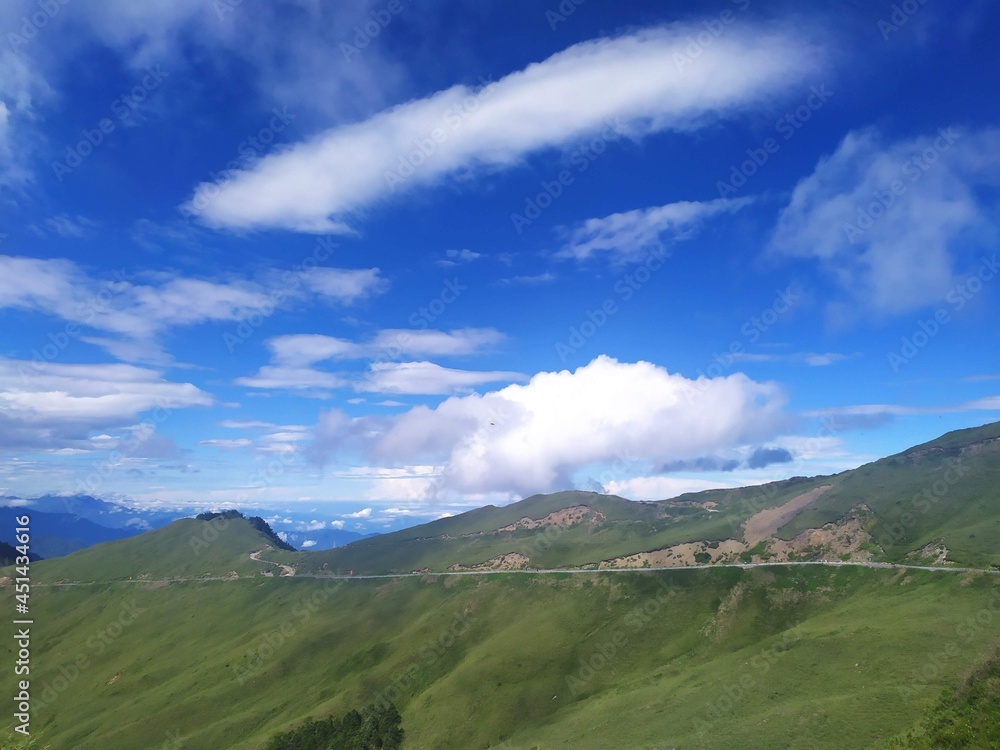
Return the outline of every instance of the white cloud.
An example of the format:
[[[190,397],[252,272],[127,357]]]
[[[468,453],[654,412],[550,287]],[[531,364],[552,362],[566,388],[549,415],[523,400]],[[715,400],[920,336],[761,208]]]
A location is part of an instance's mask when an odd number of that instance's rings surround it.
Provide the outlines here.
[[[335,520],[328,523],[332,529],[342,530],[346,523],[342,520]]]
[[[991,411],[1000,410],[1000,396],[989,396],[982,398],[950,405],[930,406],[913,406],[893,404],[872,404],[832,407],[804,412],[804,416],[815,417],[863,417],[929,415],[948,413],[975,411]]]
[[[676,61],[700,27],[679,24],[581,43],[477,91],[461,84],[388,110],[363,121],[331,129],[282,152],[266,156],[251,168],[240,172],[219,190],[206,183],[199,185],[186,207],[210,225],[234,229],[283,228],[308,232],[343,232],[345,219],[403,187],[425,185],[470,169],[507,167],[519,163],[527,154],[565,146],[600,133],[637,138],[662,130],[690,130],[760,104],[817,72],[823,56],[798,27],[785,33],[748,24],[729,30],[703,51],[696,64],[683,68]],[[393,178],[402,163],[425,142],[430,142],[432,153],[401,177]]]
[[[252,445],[252,441],[248,439],[211,439],[199,441],[199,445],[214,447],[225,449],[236,449],[246,447]]]
[[[127,361],[162,363],[170,359],[159,349],[158,336],[171,328],[205,323],[244,320],[248,315],[274,309],[272,297],[279,290],[287,300],[295,297],[294,290],[281,285],[277,273],[266,283],[237,279],[214,281],[156,274],[149,283],[138,283],[131,274],[118,270],[105,279],[94,279],[75,263],[64,259],[39,259],[0,255],[0,309],[13,308],[53,315],[82,328],[104,332],[113,336],[81,336],[85,341],[103,347],[115,356]],[[369,294],[382,289],[376,268],[374,274],[364,276]],[[355,300],[360,292],[355,287],[343,289],[345,303]],[[330,289],[322,295],[328,297],[336,290]]]
[[[770,250],[775,255],[813,259],[820,263],[849,299],[831,306],[830,312],[841,318],[857,316],[859,310],[886,315],[902,314],[942,301],[955,282],[956,266],[970,261],[966,249],[987,245],[996,234],[995,214],[988,199],[978,192],[982,187],[1000,185],[1000,130],[965,131],[948,128],[932,134],[888,143],[875,128],[849,133],[832,155],[819,161],[813,174],[799,182],[780,216]]]
[[[652,249],[693,236],[705,220],[718,214],[735,212],[749,203],[750,199],[720,199],[704,202],[682,201],[654,207],[613,214],[606,217],[588,219],[572,231],[568,243],[559,251],[558,256],[585,260],[599,253],[605,253],[614,261],[627,261],[636,259]]]
[[[698,479],[691,479],[656,476],[636,477],[623,480],[613,480],[604,485],[604,492],[635,500],[656,500],[673,498],[686,493],[703,491],[713,489],[746,486],[745,483],[722,482]]]
[[[308,288],[317,294],[343,304],[350,304],[385,291],[389,284],[381,277],[379,268],[361,269],[323,268],[314,268],[305,278],[305,283]]]
[[[346,514],[342,518],[361,519],[367,519],[371,517],[373,509],[368,507],[354,513]]]
[[[361,391],[407,394],[442,394],[488,382],[521,379],[518,373],[453,370],[427,362],[389,362],[402,356],[455,356],[477,354],[494,346],[506,338],[493,328],[478,329],[468,328],[449,331],[394,329],[382,329],[369,341],[360,343],[318,334],[292,334],[269,339],[266,343],[271,352],[272,364],[262,366],[255,375],[236,379],[237,384],[256,388],[298,390],[314,394],[352,385]],[[368,374],[360,380],[350,381],[343,376],[317,369],[314,365],[327,360],[352,360],[373,359]]]
[[[426,329],[385,329],[378,331],[372,339],[366,342],[356,342],[319,334],[293,334],[280,336],[269,339],[266,344],[272,355],[272,361],[279,366],[296,366],[309,365],[326,360],[383,359],[393,360],[401,356],[457,356],[477,354],[504,341],[504,335],[492,328],[467,328],[445,331]]]
[[[481,253],[474,252],[468,249],[448,249],[445,253],[445,257],[436,261],[437,265],[445,267],[453,267],[464,263],[468,263],[483,257]]]
[[[38,102],[49,99],[53,93],[41,74],[28,58],[12,49],[0,50],[0,187],[20,190],[31,180],[31,157],[41,146],[41,141],[33,131],[34,123],[38,115],[37,108]],[[14,15],[6,5],[0,13],[0,19],[9,14],[20,21],[21,15]]]
[[[603,355],[575,371],[545,372],[535,375],[527,384],[511,386],[485,394],[449,398],[433,409],[420,405],[398,416],[350,418],[338,409],[322,413],[315,431],[314,457],[322,461],[361,450],[386,465],[424,463],[444,466],[437,489],[462,493],[507,492],[524,495],[572,486],[571,474],[581,468],[629,455],[637,466],[706,455],[748,443],[759,443],[774,436],[787,419],[782,411],[786,396],[776,384],[756,382],[739,373],[725,378],[690,380],[647,362],[622,363]]]
[[[552,282],[557,279],[556,275],[550,272],[545,272],[535,275],[522,275],[511,277],[499,278],[498,283],[502,285],[538,285]]]
[[[252,376],[237,378],[235,384],[255,388],[307,391],[311,392],[332,390],[347,385],[347,381],[333,374],[306,367],[270,366],[262,366],[256,374]]]
[[[141,413],[158,410],[169,415],[171,410],[212,404],[212,397],[191,384],[165,381],[160,372],[122,364],[83,364],[75,365],[0,359],[0,444],[21,447],[76,447],[89,450],[106,445],[101,439],[93,446],[87,439],[91,432],[119,429],[134,425]]]
[[[264,429],[276,426],[269,422],[254,420],[243,421],[237,420],[224,420],[219,423],[219,426],[229,429]]]
[[[442,395],[472,388],[476,386],[499,381],[521,381],[527,379],[523,374],[506,371],[479,371],[461,370],[443,367],[430,362],[385,363],[373,363],[366,379],[354,385],[358,390],[370,392],[418,395]]]
[[[308,539],[303,541],[301,545],[302,549],[307,549],[311,547],[316,546],[317,541]]]

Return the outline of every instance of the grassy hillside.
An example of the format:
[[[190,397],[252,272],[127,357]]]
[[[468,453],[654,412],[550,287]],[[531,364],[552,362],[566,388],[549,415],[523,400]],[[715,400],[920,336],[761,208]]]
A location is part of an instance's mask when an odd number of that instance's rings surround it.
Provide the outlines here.
[[[624,555],[700,540],[723,540],[739,534],[740,524],[752,513],[778,505],[823,483],[823,478],[786,480],[762,487],[700,493],[658,503],[642,503],[596,493],[573,491],[535,496],[499,509],[491,506],[405,530],[359,541],[338,549],[313,553],[303,558],[302,569],[312,571],[353,569],[365,573],[406,572],[416,569],[444,570],[452,564],[473,565],[513,551],[528,556],[532,568],[577,567]],[[585,506],[600,515],[591,520],[569,526],[550,526],[545,528],[497,531],[523,518],[539,520],[555,512],[575,506]],[[702,504],[712,501],[717,507],[710,510]]]
[[[982,427],[951,432],[935,440],[839,475],[821,501],[801,513],[778,532],[781,537],[790,538],[804,529],[835,521],[861,502],[871,508],[877,520],[872,533],[890,561],[903,561],[910,552],[931,543],[941,543],[949,549],[949,560],[975,566],[1000,565],[1000,548],[996,543],[1000,530],[1000,425],[999,421]]]
[[[303,574],[354,571],[359,574],[404,573],[416,570],[444,571],[455,565],[473,567],[504,555],[520,555],[518,564],[536,569],[594,566],[608,560],[694,542],[714,544],[730,539],[743,540],[746,520],[824,487],[817,500],[776,528],[772,540],[790,540],[808,530],[836,523],[863,507],[868,535],[864,555],[894,562],[915,562],[924,547],[947,548],[947,561],[973,567],[1000,565],[1000,548],[994,543],[1000,532],[1000,422],[985,427],[955,432],[890,457],[835,476],[791,479],[756,487],[694,493],[659,502],[638,502],[591,492],[571,491],[535,496],[504,507],[488,506],[404,530],[363,539],[333,550],[306,552],[270,549],[265,559],[293,565]],[[279,541],[262,537],[246,519],[186,520],[131,539],[96,547],[37,566],[41,580],[98,581],[128,578],[248,575],[269,567],[248,559],[249,550],[281,546]],[[826,551],[824,559],[839,559],[835,551]],[[559,515],[577,513],[569,522]]]
[[[400,708],[409,749],[646,748],[872,748],[913,725],[996,638],[996,628],[975,623],[1000,597],[1000,577],[983,575],[832,568],[604,573],[331,581],[292,578],[34,589],[34,727],[54,749],[162,747],[171,736],[183,738],[183,748],[214,750],[257,750],[271,734],[314,716],[340,715],[386,697]],[[3,670],[0,687],[11,691],[12,671]]]
[[[956,688],[946,690],[940,699],[926,713],[915,727],[886,744],[882,750],[994,750],[1000,746],[1000,653],[994,652],[968,672]]]
[[[352,570],[368,573],[444,570],[451,565],[475,566],[503,554],[517,553],[528,558],[528,568],[576,567],[689,542],[743,539],[743,526],[749,517],[822,487],[829,488],[815,501],[777,529],[774,538],[789,540],[808,530],[839,522],[853,511],[863,509],[871,538],[871,555],[876,559],[903,563],[927,545],[946,547],[948,561],[976,567],[1000,564],[1000,550],[994,542],[1000,532],[1000,422],[979,428],[957,431],[904,452],[835,476],[791,479],[758,487],[692,493],[667,501],[639,503],[589,492],[564,492],[535,497],[501,508],[489,506],[456,516],[303,557],[303,571]],[[501,530],[525,517],[539,522],[553,513],[581,505],[591,512],[583,522],[529,529]]]
[[[160,578],[218,576],[228,575],[235,571],[239,575],[252,575],[275,566],[251,560],[248,555],[251,550],[269,549],[270,541],[245,518],[218,518],[211,520],[181,519],[163,528],[127,539],[99,544],[64,557],[43,561],[32,567],[33,579],[39,582],[74,581],[108,581],[132,578]],[[297,553],[279,552],[285,556]],[[264,554],[265,559],[276,559]]]

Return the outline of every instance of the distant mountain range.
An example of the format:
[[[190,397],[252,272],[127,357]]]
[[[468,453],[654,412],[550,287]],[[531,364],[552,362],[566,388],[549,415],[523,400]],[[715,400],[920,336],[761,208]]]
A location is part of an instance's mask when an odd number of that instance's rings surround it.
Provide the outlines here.
[[[143,532],[161,528],[179,519],[196,515],[200,510],[193,508],[158,509],[137,508],[87,495],[47,495],[33,498],[24,498],[9,496],[0,497],[0,541],[13,542],[14,517],[28,511],[32,519],[31,547],[33,552],[44,558],[58,557],[101,543],[131,537]],[[336,548],[355,541],[377,535],[339,529],[304,530],[283,531],[278,535],[294,547],[316,551]],[[316,516],[315,511],[309,510],[308,516]],[[288,511],[282,511],[281,516],[288,516]]]

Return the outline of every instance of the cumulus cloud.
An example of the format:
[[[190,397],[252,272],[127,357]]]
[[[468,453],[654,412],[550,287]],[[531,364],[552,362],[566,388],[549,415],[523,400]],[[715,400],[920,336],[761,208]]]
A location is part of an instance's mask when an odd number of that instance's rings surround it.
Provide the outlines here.
[[[814,172],[796,186],[789,204],[781,212],[769,251],[776,256],[813,259],[823,266],[847,298],[830,309],[839,316],[848,316],[847,307],[888,315],[902,314],[942,301],[956,280],[956,267],[972,261],[965,248],[983,247],[996,236],[994,202],[981,191],[1000,186],[1000,130],[964,130],[948,128],[927,135],[888,142],[876,128],[849,133],[833,154],[819,161]]]
[[[296,289],[281,284],[275,272],[264,283],[243,279],[212,280],[188,278],[158,274],[145,283],[121,269],[102,279],[93,277],[74,262],[64,259],[41,259],[0,255],[0,309],[11,308],[52,315],[86,330],[90,329],[105,335],[83,335],[82,340],[102,347],[124,361],[162,363],[170,359],[160,349],[157,336],[173,328],[215,322],[242,320],[251,314],[274,309],[273,296],[279,290],[285,299],[296,298]],[[315,269],[304,278],[308,281],[323,270],[346,275],[352,280],[340,288],[333,286],[315,293],[321,297],[349,303],[385,288],[377,270]]]
[[[282,152],[266,156],[250,169],[241,170],[223,187],[201,183],[186,207],[210,225],[232,229],[283,228],[307,232],[344,232],[345,220],[396,191],[429,184],[473,168],[507,168],[544,149],[562,148],[610,128],[619,136],[637,138],[663,130],[690,131],[761,104],[818,72],[823,55],[799,29],[784,31],[745,24],[722,35],[691,65],[682,70],[676,61],[697,28],[680,24],[580,43],[478,90],[461,85],[388,109],[366,120],[329,129]]]
[[[568,241],[559,252],[558,256],[585,260],[600,254],[619,262],[635,260],[651,249],[660,248],[669,243],[689,238],[696,233],[704,221],[721,213],[733,213],[748,204],[751,199],[720,199],[704,202],[685,201],[609,215],[605,217],[588,219],[571,231]]]
[[[783,411],[786,396],[778,385],[753,381],[740,373],[723,378],[690,380],[647,362],[625,363],[602,356],[575,371],[541,372],[524,385],[517,384],[483,395],[452,396],[433,409],[422,405],[396,416],[351,418],[335,408],[322,414],[316,427],[312,455],[319,462],[360,451],[386,465],[434,464],[443,467],[435,488],[462,493],[505,492],[527,494],[572,486],[572,473],[582,468],[610,461],[623,454],[633,457],[637,464],[660,465],[668,461],[692,458],[771,438],[787,420]]]

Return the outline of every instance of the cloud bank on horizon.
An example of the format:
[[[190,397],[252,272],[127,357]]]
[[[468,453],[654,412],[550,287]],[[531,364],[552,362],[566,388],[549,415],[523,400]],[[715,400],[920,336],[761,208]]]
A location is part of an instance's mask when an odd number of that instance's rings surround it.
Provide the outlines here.
[[[711,10],[691,1],[664,8],[592,0],[556,23],[528,0],[470,6],[408,5],[381,14],[376,3],[291,0],[258,8],[204,2],[68,4],[15,0],[0,9],[0,213],[0,495],[85,491],[155,505],[323,507],[340,529],[380,530],[538,492],[576,487],[643,499],[843,470],[951,429],[994,420],[997,413],[1000,187],[1000,101],[986,95],[1000,84],[1000,11],[982,3],[953,12],[926,4],[898,24],[889,8],[843,3],[761,8],[736,0]]]

